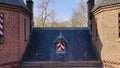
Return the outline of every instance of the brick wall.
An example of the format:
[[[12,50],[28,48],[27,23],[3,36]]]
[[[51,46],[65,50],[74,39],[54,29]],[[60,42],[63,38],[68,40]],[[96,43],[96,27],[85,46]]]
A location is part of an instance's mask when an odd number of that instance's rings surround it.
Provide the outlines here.
[[[30,24],[29,19],[29,15],[25,14],[24,12],[20,11],[17,9],[12,9],[9,7],[10,8],[0,7],[1,9],[0,8],[0,13],[3,13],[4,15],[4,43],[2,44],[0,44],[0,68],[11,68],[9,67],[13,68],[17,66],[19,61],[20,61],[21,58],[25,50],[29,37],[29,22]],[[24,30],[24,21],[25,23],[24,19],[26,19],[26,39],[25,41]],[[15,62],[17,63],[12,63]]]
[[[18,61],[18,22],[19,24],[18,20],[19,22],[18,17],[18,12],[11,11],[1,10],[0,9],[0,13],[3,13],[4,15],[4,43],[2,44],[0,44],[0,64],[8,62],[17,61]]]
[[[118,15],[120,11],[120,5],[113,5],[109,6],[103,7],[95,11],[94,14],[95,17],[93,19],[95,20],[94,24],[93,24],[93,39],[98,51],[100,54],[102,61],[105,60],[112,62],[112,61],[117,62],[119,62],[120,60],[120,42],[119,33],[118,22],[119,24],[118,19]],[[95,25],[94,25],[96,22],[97,24],[98,35],[99,36],[95,37],[96,32],[94,28],[97,26]],[[112,65],[109,63],[102,62],[106,65],[107,63],[107,66]],[[112,64],[113,67],[112,68],[117,65]]]
[[[20,36],[19,34],[19,39],[20,53],[20,58],[22,58],[22,56],[25,50],[26,46],[28,42],[29,36],[29,31],[30,33],[29,29],[30,31],[29,26],[29,17],[22,15],[24,14],[19,13],[20,17],[19,16],[20,20],[19,27],[19,32]],[[26,37],[25,36],[25,32],[24,34],[25,30],[24,28],[25,24],[24,26],[25,21],[24,21],[26,18]]]

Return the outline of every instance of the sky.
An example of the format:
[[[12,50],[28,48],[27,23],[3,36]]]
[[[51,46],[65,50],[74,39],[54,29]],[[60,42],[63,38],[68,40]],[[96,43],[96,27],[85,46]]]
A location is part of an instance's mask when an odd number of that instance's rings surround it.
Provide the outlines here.
[[[80,0],[54,0],[54,3],[50,3],[49,8],[50,9],[51,9],[55,10],[57,19],[62,20],[66,20],[70,19],[70,18],[72,14],[73,9],[75,9],[79,6],[77,5],[82,1]],[[38,5],[40,1],[41,0],[33,0],[34,2],[34,16],[38,15],[39,14]],[[94,0],[96,1],[98,0]],[[25,1],[26,0],[24,0],[24,1]],[[86,0],[86,1],[87,1],[88,0]]]
[[[81,0],[54,0],[53,4],[52,2],[51,4],[50,2],[49,9],[51,9],[55,10],[57,19],[62,20],[66,20],[70,18],[72,14],[72,10],[76,8],[77,8],[78,5]],[[39,4],[40,0],[33,0],[34,2],[34,15],[38,15],[39,13],[38,6],[38,2]]]

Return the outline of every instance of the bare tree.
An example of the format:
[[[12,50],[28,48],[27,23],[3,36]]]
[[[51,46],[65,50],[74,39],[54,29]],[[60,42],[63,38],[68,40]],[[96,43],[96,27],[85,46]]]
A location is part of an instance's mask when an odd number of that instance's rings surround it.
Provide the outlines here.
[[[51,22],[51,27],[54,27],[54,25],[57,21],[55,11],[53,11],[53,12],[49,18],[50,18],[49,21],[50,24]]]
[[[39,12],[39,16],[35,17],[38,19],[36,19],[38,23],[38,24],[42,24],[43,28],[44,27],[46,22],[47,24],[50,20],[54,20],[52,18],[56,17],[55,16],[55,11],[54,10],[50,10],[49,8],[49,4],[54,1],[52,0],[41,0],[38,6],[40,14]]]
[[[77,27],[79,23],[80,24],[79,22],[81,21],[81,15],[77,10],[73,10],[72,18],[71,19],[72,25],[73,27]]]
[[[87,24],[87,9],[86,2],[82,0],[79,4],[77,8],[73,10],[73,11],[72,15],[71,20],[73,27],[77,27],[75,26],[81,27],[85,27]]]

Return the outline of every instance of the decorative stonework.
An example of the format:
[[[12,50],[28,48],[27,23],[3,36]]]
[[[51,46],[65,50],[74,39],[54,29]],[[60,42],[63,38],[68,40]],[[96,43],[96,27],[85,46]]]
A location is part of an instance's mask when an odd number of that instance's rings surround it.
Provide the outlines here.
[[[103,60],[103,64],[105,68],[119,68],[120,66],[120,62],[111,61],[107,60]]]
[[[3,38],[4,40],[3,36],[4,32],[3,34],[3,27],[4,21],[4,17],[3,13],[0,13],[0,44],[1,44],[4,42]]]

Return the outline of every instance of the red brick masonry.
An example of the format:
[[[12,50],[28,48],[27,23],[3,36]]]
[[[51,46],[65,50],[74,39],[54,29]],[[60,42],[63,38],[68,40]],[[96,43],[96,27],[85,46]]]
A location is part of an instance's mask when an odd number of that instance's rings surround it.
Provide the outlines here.
[[[29,28],[30,26],[29,25],[30,21],[29,23],[30,19],[29,21],[30,17],[29,12],[27,14],[27,10],[26,12],[23,8],[11,5],[5,4],[1,4],[0,2],[0,13],[3,13],[4,15],[4,25],[3,23],[4,29],[3,28],[4,32],[4,43],[2,44],[0,44],[0,68],[15,68],[19,63],[19,62],[21,59],[23,55],[26,48],[29,36],[29,31],[30,33]],[[26,21],[26,37],[25,34],[25,28],[24,24]],[[25,40],[26,38],[26,42]]]

